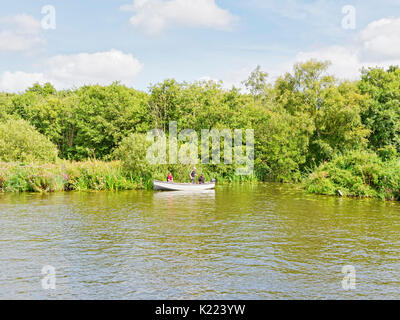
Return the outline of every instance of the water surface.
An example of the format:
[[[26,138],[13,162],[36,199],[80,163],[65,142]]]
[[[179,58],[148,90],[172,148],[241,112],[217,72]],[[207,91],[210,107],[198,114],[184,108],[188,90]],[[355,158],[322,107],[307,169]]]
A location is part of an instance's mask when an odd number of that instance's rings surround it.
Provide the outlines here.
[[[400,299],[400,203],[373,200],[361,200],[309,195],[291,185],[268,184],[219,187],[214,191],[197,194],[141,192],[59,193],[47,195],[29,194],[0,194],[0,299],[253,299]],[[56,268],[56,290],[44,290],[41,285],[41,270],[46,264]],[[347,291],[341,287],[343,265],[353,265],[356,271],[356,289]]]

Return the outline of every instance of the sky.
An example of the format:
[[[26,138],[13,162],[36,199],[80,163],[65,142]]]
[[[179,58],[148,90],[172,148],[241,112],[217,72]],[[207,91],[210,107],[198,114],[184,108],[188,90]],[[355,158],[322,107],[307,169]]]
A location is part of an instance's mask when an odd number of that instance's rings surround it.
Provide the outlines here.
[[[268,74],[271,83],[281,75],[292,70],[294,63],[308,60],[312,58],[332,61],[329,72],[341,79],[358,79],[362,67],[400,65],[400,0],[329,0],[162,0],[34,0],[19,0],[2,3],[0,14],[0,91],[21,92],[36,82],[42,83],[50,82],[58,89],[76,88],[86,84],[97,84],[106,85],[116,81],[139,90],[148,90],[149,86],[170,78],[182,81],[214,80],[221,81],[226,88],[241,87],[243,82],[258,65]]]

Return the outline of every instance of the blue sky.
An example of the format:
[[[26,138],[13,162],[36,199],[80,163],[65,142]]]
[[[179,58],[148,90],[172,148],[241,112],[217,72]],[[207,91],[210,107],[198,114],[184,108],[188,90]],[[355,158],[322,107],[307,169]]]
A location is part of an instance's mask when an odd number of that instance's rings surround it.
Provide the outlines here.
[[[106,84],[116,80],[138,89],[146,90],[151,83],[156,83],[167,78],[175,78],[180,81],[195,81],[201,79],[222,80],[225,87],[238,86],[258,64],[270,74],[271,81],[281,74],[290,70],[295,62],[314,58],[332,61],[331,72],[339,78],[356,78],[362,66],[387,66],[391,64],[400,64],[400,4],[398,0],[364,1],[290,0],[273,1],[267,0],[74,0],[69,1],[53,0],[39,1],[20,0],[1,5],[0,22],[0,91],[21,91],[33,83],[50,81],[59,89],[95,83]],[[45,5],[54,6],[56,29],[44,29],[41,22],[47,15],[40,12]],[[354,28],[343,28],[342,21],[346,17],[354,20]],[[347,4],[354,9],[351,16],[341,11]]]

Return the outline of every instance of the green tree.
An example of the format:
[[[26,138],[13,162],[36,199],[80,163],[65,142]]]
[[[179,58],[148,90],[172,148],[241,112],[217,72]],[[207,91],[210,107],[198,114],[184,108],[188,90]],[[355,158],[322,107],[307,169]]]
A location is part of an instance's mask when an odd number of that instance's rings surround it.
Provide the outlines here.
[[[332,86],[326,89],[321,92],[321,107],[317,112],[315,118],[316,130],[311,140],[310,149],[310,154],[314,157],[316,165],[329,159],[337,153],[343,153],[349,150],[358,149],[363,149],[366,147],[369,130],[365,128],[361,121],[360,113],[366,100],[366,96],[361,95],[355,83],[345,82],[337,86]]]
[[[392,66],[386,71],[380,68],[371,68],[362,70],[362,78],[359,83],[359,87],[362,93],[369,95],[368,107],[363,110],[362,115],[362,120],[365,125],[371,132],[369,140],[371,147],[376,150],[391,145],[400,151],[400,68]]]
[[[309,146],[305,168],[312,168],[327,160],[331,159],[336,153],[364,146],[369,131],[365,129],[361,122],[360,113],[365,100],[353,83],[344,83],[337,85],[337,80],[326,72],[331,63],[311,60],[304,63],[299,63],[294,66],[293,74],[288,73],[277,80],[275,87],[276,102],[293,115],[306,122],[310,120],[310,128]]]
[[[74,108],[75,116],[74,122],[76,129],[76,135],[74,138],[74,152],[73,157],[77,159],[82,159],[93,155],[97,158],[104,158],[110,155],[121,140],[133,132],[145,132],[149,129],[150,117],[146,109],[146,105],[148,97],[145,93],[130,89],[118,83],[115,83],[109,86],[85,86],[76,91],[79,101],[78,105]]]
[[[268,73],[262,71],[260,66],[258,65],[255,70],[253,70],[248,79],[242,82],[245,86],[246,88],[255,99],[260,99],[264,98],[268,95],[270,88],[270,86],[267,81],[268,75]]]
[[[54,95],[56,94],[56,90],[53,86],[52,84],[47,82],[43,85],[41,85],[38,83],[36,83],[31,87],[26,90],[26,92],[34,92],[44,96],[50,95]]]
[[[155,170],[155,166],[150,164],[149,163],[146,158],[147,150],[152,143],[146,140],[146,135],[138,133],[132,133],[121,141],[118,147],[113,154],[115,158],[121,160],[125,169],[134,177],[138,179],[148,179],[152,177]]]
[[[27,163],[34,162],[56,162],[58,150],[55,145],[49,141],[49,139],[38,132],[27,122],[21,119],[17,120],[10,119],[4,122],[0,123],[0,161],[9,162],[23,162]]]
[[[150,87],[150,98],[148,102],[148,106],[149,112],[152,116],[154,120],[154,124],[156,128],[162,129],[165,133],[168,127],[169,121],[176,121],[179,117],[179,104],[182,93],[182,85],[178,83],[173,79],[168,79],[161,83],[157,84]]]
[[[289,114],[286,110],[277,110],[273,111],[260,107],[252,109],[252,126],[255,131],[255,169],[257,177],[261,180],[287,181],[300,180],[301,174],[301,167],[305,164],[311,131],[313,127],[310,118],[302,119],[301,117]]]

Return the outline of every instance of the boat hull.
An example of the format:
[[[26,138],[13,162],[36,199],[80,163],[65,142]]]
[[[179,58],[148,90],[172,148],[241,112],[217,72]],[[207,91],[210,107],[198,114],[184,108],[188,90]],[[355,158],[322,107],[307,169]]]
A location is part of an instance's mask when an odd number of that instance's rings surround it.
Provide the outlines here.
[[[155,190],[160,191],[200,191],[213,189],[215,188],[215,184],[214,182],[201,184],[181,183],[165,182],[154,180],[153,182]]]

